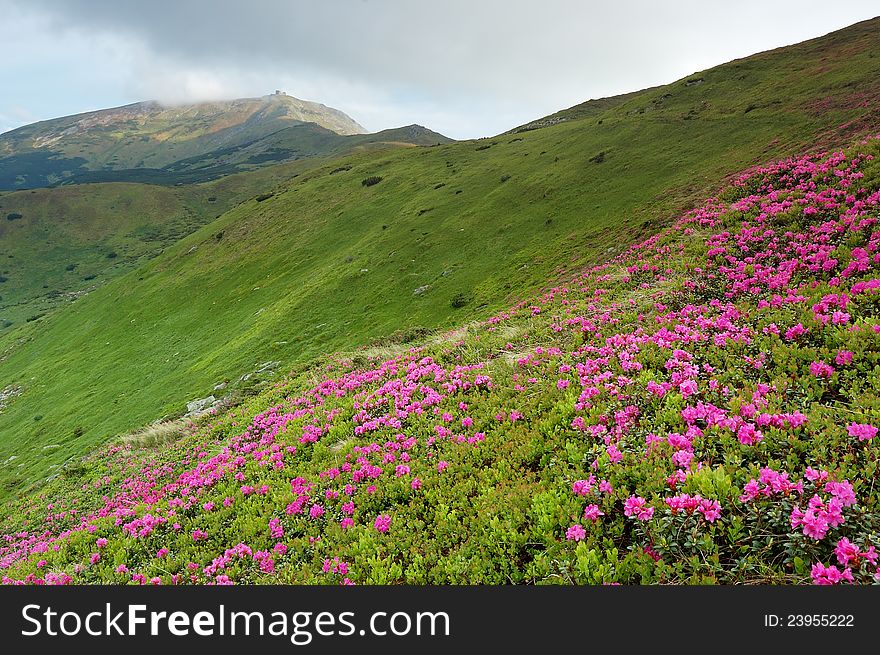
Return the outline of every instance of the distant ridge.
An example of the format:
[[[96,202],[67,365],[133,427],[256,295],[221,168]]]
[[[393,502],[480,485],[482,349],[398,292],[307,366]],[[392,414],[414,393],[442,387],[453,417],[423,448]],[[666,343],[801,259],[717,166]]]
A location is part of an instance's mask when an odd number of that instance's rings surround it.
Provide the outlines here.
[[[50,186],[70,181],[131,181],[167,184],[198,182],[274,163],[347,150],[346,137],[367,137],[365,128],[343,112],[319,103],[307,101],[277,91],[262,97],[171,106],[149,101],[38,122],[0,135],[0,191]],[[414,138],[419,144],[424,144],[426,131],[422,128]],[[447,142],[447,138],[432,132],[431,143]],[[395,140],[412,142],[400,133]]]

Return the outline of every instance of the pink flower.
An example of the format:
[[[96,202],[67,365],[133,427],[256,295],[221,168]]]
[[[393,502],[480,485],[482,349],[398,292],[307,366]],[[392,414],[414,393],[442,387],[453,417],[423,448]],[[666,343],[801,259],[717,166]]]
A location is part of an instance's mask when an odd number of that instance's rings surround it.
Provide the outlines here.
[[[697,393],[698,389],[697,383],[693,380],[688,379],[684,381],[679,385],[679,389],[681,393],[683,398],[688,398],[688,397]]]
[[[586,535],[586,532],[583,527],[579,524],[574,524],[566,530],[566,539],[572,541],[579,541],[584,539]]]
[[[89,559],[89,560],[91,564],[95,564],[101,559],[101,555],[98,553],[92,553]]]
[[[826,567],[821,563],[817,563],[812,566],[811,575],[814,584],[819,585],[834,585],[844,581],[853,582],[853,578],[851,570],[847,567],[842,574],[835,566]]]
[[[848,365],[853,362],[854,353],[850,351],[842,350],[837,353],[835,360],[835,363],[842,366]]]
[[[647,501],[643,498],[638,496],[632,495],[625,501],[624,508],[624,515],[635,518],[641,521],[646,521],[652,518],[654,512],[654,508],[647,505]]]
[[[703,514],[705,520],[712,523],[721,516],[721,504],[716,500],[701,499],[697,511]]]
[[[672,457],[673,465],[674,463],[677,467],[686,468],[689,466],[693,458],[693,453],[688,450],[679,450],[674,453]]]
[[[834,368],[821,360],[818,360],[811,363],[809,369],[810,373],[815,376],[821,378],[830,378],[834,372]]]
[[[845,566],[849,566],[850,562],[859,558],[860,552],[859,548],[844,537],[839,540],[835,550],[835,554],[837,557],[839,563]]]
[[[378,531],[382,533],[386,533],[389,529],[391,522],[391,516],[387,514],[381,514],[376,517],[374,524],[374,528]]]
[[[321,505],[316,503],[312,505],[309,511],[309,514],[312,519],[316,519],[324,515],[325,511]]]
[[[160,559],[166,556],[169,552],[168,548],[163,547],[158,550],[155,557]]]
[[[851,423],[848,427],[848,433],[850,437],[857,437],[859,441],[868,441],[873,439],[877,434],[878,428],[868,424]]]
[[[799,509],[795,507],[792,512],[791,521],[793,527],[802,526],[804,535],[816,540],[820,540],[824,538],[830,527],[826,513],[822,510],[817,511],[811,508],[805,512],[801,513]]]
[[[743,494],[739,497],[740,502],[746,503],[756,499],[760,495],[761,491],[760,486],[757,480],[752,479],[743,487]]]
[[[585,510],[583,515],[585,520],[596,521],[600,516],[604,516],[604,514],[596,504],[591,504],[586,506]]]
[[[804,472],[804,476],[807,480],[815,482],[817,481],[822,482],[826,481],[828,478],[828,472],[823,470],[816,470],[811,467],[807,467]]]
[[[793,340],[798,337],[806,333],[807,331],[801,323],[799,323],[785,331],[785,336],[786,340]]]
[[[662,385],[652,380],[647,383],[646,388],[647,391],[659,397],[663,397],[666,392],[666,388]]]
[[[620,462],[623,458],[622,454],[616,446],[615,444],[609,444],[606,448],[606,452],[612,464]]]
[[[760,431],[756,429],[754,425],[750,423],[744,423],[737,429],[737,437],[741,444],[746,445],[752,445],[762,440],[764,435]]]
[[[422,482],[418,477],[414,477],[411,482],[411,486],[410,484],[412,490],[417,490],[421,488],[423,483]]]
[[[829,503],[829,505],[836,500],[843,507],[849,507],[855,504],[857,501],[852,485],[846,480],[840,482],[828,481],[825,485],[824,490],[828,493],[835,497]]]
[[[107,545],[108,541],[106,538],[101,537],[96,540],[96,545],[99,549],[103,548]]]
[[[448,466],[448,462],[444,461],[440,461],[437,465],[437,469],[438,473],[442,472],[446,470]]]

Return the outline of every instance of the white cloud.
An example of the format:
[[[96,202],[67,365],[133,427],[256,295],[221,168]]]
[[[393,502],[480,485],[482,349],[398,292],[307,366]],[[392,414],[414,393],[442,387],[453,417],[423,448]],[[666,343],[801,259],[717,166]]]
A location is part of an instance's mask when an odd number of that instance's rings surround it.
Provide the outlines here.
[[[48,98],[25,79],[30,72],[65,98],[77,98],[88,109],[112,96],[118,103],[149,99],[177,102],[259,95],[281,88],[294,95],[340,108],[370,129],[378,129],[416,122],[459,138],[491,134],[582,101],[664,83],[737,57],[813,37],[872,16],[875,2],[811,0],[713,2],[690,0],[680,2],[547,0],[538,3],[524,0],[250,0],[245,3],[218,3],[211,0],[154,0],[134,3],[111,0],[0,0],[0,11],[16,46],[3,48],[21,65],[0,72],[0,86],[37,114],[68,112],[61,97],[53,111]]]

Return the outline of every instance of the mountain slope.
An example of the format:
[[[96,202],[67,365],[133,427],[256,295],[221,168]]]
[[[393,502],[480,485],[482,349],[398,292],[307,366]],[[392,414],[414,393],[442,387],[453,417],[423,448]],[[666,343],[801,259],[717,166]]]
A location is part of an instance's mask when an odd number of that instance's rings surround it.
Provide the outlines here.
[[[7,507],[0,524],[0,566],[5,584],[769,584],[871,584],[880,581],[876,547],[880,526],[880,493],[875,483],[880,462],[880,134],[845,152],[801,156],[744,172],[715,196],[641,243],[486,321],[372,359],[328,356],[299,376],[279,381],[248,403],[195,425],[166,424],[70,465],[41,491]],[[145,446],[151,434],[160,447]]]
[[[231,172],[230,165],[247,163],[247,159],[233,156],[238,150],[260,142],[271,143],[272,135],[295,126],[305,126],[338,136],[363,134],[365,130],[352,119],[338,110],[277,93],[264,97],[172,107],[165,107],[153,102],[146,102],[39,122],[0,135],[0,189],[13,189],[51,185],[79,175],[87,175],[91,181],[109,181],[95,177],[96,172],[140,170],[166,170],[170,166],[189,159],[211,160],[216,169],[214,176]],[[134,178],[132,172],[126,181],[145,181]]]
[[[343,153],[434,144],[448,139],[421,126],[411,126],[362,135],[340,136],[316,125],[304,123],[275,133],[240,150],[241,156],[258,167],[243,173],[231,173],[209,183],[199,182],[219,175],[218,166],[208,163],[207,170],[199,164],[212,161],[214,153],[173,164],[168,170],[148,169],[96,172],[74,176],[62,187],[0,193],[0,278],[0,330],[38,316],[115,277],[212,220],[241,201],[272,190],[279,183],[325,163],[326,158]],[[236,165],[226,165],[229,171],[238,170]],[[294,160],[273,165],[276,160]]]
[[[181,415],[188,400],[213,394],[215,385],[231,382],[223,392],[251,384],[253,372],[271,362],[293,365],[335,349],[350,349],[398,331],[406,335],[486,315],[573,269],[598,263],[661,226],[736,170],[819,143],[844,142],[877,124],[876,104],[864,100],[878,91],[880,35],[876,19],[811,42],[721,66],[666,86],[635,94],[596,113],[514,135],[427,148],[358,153],[335,161],[280,186],[272,198],[243,203],[150,262],[44,320],[0,336],[0,380],[17,392],[0,415],[0,461],[17,456],[0,470],[12,491],[111,436],[166,415]]]

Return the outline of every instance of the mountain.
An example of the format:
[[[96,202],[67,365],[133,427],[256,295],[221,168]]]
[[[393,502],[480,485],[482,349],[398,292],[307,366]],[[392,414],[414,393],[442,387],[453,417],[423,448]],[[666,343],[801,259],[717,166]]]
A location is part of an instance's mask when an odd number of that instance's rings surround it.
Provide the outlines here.
[[[62,183],[120,181],[171,184],[205,181],[232,173],[293,159],[344,151],[364,142],[382,141],[383,135],[367,135],[362,127],[341,111],[278,92],[264,97],[169,107],[153,102],[146,102],[35,123],[0,135],[0,191],[45,186]],[[415,138],[419,141],[448,142],[447,138],[423,129]]]
[[[50,310],[100,286],[211,221],[240,202],[270,191],[277,185],[342,154],[446,143],[450,139],[416,124],[373,133],[342,136],[313,123],[296,123],[239,147],[227,149],[223,163],[217,164],[217,151],[175,162],[164,169],[101,170],[75,174],[56,187],[0,192],[0,260],[8,262],[0,284],[0,329],[42,316]]]
[[[0,477],[11,495],[44,480],[100,444],[159,419],[183,416],[192,400],[238,402],[279,371],[294,369],[319,382],[322,372],[309,363],[334,351],[348,351],[363,366],[385,354],[433,343],[426,335],[488,317],[520,301],[540,314],[540,291],[569,283],[573,274],[604,262],[659,231],[744,169],[809,149],[835,147],[878,131],[880,21],[872,20],[805,43],[760,54],[697,73],[667,85],[569,110],[526,129],[492,138],[420,148],[358,148],[345,156],[328,158],[265,193],[241,203],[146,262],[47,316],[0,332],[0,391],[4,396],[0,428]],[[534,333],[526,318],[517,330],[538,337],[549,334],[536,317]],[[483,361],[475,349],[456,352],[462,366]],[[16,283],[15,260],[6,260],[4,284]],[[648,287],[631,298],[639,302],[652,293]],[[505,359],[503,342],[493,357]]]

